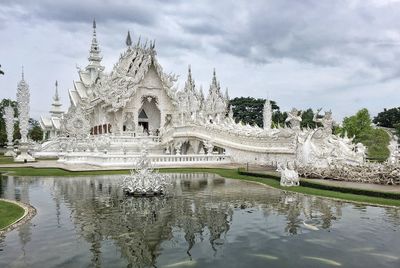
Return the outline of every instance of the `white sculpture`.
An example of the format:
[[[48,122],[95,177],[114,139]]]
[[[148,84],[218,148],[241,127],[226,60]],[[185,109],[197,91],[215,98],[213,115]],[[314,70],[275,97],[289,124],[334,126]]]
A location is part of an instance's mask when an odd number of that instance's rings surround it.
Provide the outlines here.
[[[317,123],[321,123],[323,127],[323,132],[325,135],[329,135],[333,133],[332,132],[334,122],[332,116],[332,112],[330,111],[326,111],[324,116],[322,118],[318,118],[319,112],[323,109],[321,108],[316,111],[318,112],[314,114],[313,121]]]
[[[331,165],[327,168],[316,167],[311,165],[298,168],[299,174],[304,177],[310,178],[327,179],[365,183],[392,185],[400,185],[400,169],[398,165],[393,165],[389,163],[375,163],[367,162],[357,165],[339,162]]]
[[[388,160],[390,164],[394,165],[399,163],[400,154],[399,149],[398,140],[397,136],[393,135],[391,135],[392,137],[389,143],[388,150],[389,148],[390,155]]]
[[[29,101],[30,97],[29,88],[28,84],[24,81],[24,73],[22,70],[22,78],[18,85],[17,90],[17,98],[19,117],[18,116],[21,137],[19,147],[20,154],[14,158],[14,162],[31,162],[35,160],[28,152],[29,146],[27,137],[28,133],[29,121]]]
[[[14,108],[10,105],[8,105],[4,110],[4,119],[6,127],[7,139],[7,150],[4,155],[6,156],[10,156],[14,157],[16,155],[14,151],[13,144],[14,123]]]
[[[277,170],[280,174],[281,178],[280,183],[281,186],[298,186],[300,185],[299,180],[299,175],[297,171],[293,168],[294,169],[286,167],[288,166],[282,167],[282,165],[278,163]]]
[[[302,118],[303,111],[302,113],[301,111],[299,116],[299,112],[296,108],[292,108],[292,109],[288,114],[288,116],[286,120],[284,121],[289,123],[291,128],[295,130],[300,130]]]
[[[76,105],[78,106],[71,106],[68,111],[64,116],[62,120],[62,127],[64,134],[70,137],[74,137],[83,138],[88,136],[90,131],[90,128],[89,121],[84,111],[80,105]]]
[[[272,121],[272,106],[270,100],[267,99],[265,102],[263,110],[263,126],[265,130],[269,130],[271,129]]]
[[[121,185],[124,192],[131,195],[138,196],[148,196],[161,195],[165,194],[167,184],[167,180],[169,179],[168,175],[162,174],[155,172],[152,166],[151,161],[148,157],[148,153],[146,149],[143,149],[141,154],[135,166],[130,175],[124,177]]]

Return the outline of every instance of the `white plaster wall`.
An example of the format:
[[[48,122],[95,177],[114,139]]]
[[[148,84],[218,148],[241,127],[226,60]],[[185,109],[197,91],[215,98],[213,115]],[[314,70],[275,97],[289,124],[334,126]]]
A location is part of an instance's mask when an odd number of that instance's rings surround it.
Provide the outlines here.
[[[157,128],[162,127],[165,123],[165,118],[166,114],[173,114],[175,109],[170,98],[162,87],[162,83],[160,79],[153,66],[152,65],[142,81],[140,86],[130,102],[127,105],[124,110],[124,112],[132,111],[133,113],[136,126],[138,123],[138,117],[140,110],[142,106],[142,96],[151,96],[156,97],[158,102],[157,106],[160,111],[160,116],[159,120],[154,118],[152,119],[156,122],[153,126],[153,128]],[[151,122],[150,116],[151,112],[145,109],[146,113],[149,118],[149,122]]]

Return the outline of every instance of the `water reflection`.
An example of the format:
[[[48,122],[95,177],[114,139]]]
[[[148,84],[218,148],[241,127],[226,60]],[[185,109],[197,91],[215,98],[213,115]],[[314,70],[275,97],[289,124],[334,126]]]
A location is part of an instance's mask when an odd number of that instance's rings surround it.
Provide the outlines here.
[[[285,241],[289,237],[312,232],[318,230],[328,230],[342,224],[343,209],[348,209],[350,205],[345,203],[266,188],[255,184],[225,179],[209,174],[173,174],[171,178],[173,183],[168,195],[164,197],[140,198],[126,197],[118,186],[120,182],[119,177],[45,178],[25,178],[3,177],[0,186],[1,197],[29,202],[38,207],[38,214],[32,223],[27,224],[18,229],[19,242],[15,247],[21,248],[16,266],[41,265],[32,257],[27,259],[26,254],[35,254],[26,250],[27,244],[31,242],[32,233],[42,234],[46,232],[53,234],[54,240],[48,242],[56,244],[68,239],[57,232],[64,232],[77,240],[82,239],[87,245],[89,261],[93,267],[109,266],[152,267],[185,259],[189,261],[196,259],[204,261],[200,266],[218,266],[217,261],[212,265],[206,259],[222,260],[224,253],[235,249],[232,245],[242,245],[236,249],[239,253],[252,243],[252,237],[257,237],[262,241],[274,243]],[[400,213],[398,209],[373,208],[378,210],[388,222],[398,228]],[[69,259],[76,258],[76,265],[84,267],[86,253],[72,251]],[[54,261],[51,252],[38,254],[48,266],[61,264],[62,260]],[[351,205],[351,210],[356,210],[362,217],[363,213],[370,215],[371,207]],[[256,256],[272,260],[279,257],[262,254],[246,254],[247,258]],[[43,227],[31,229],[35,221],[39,222],[55,219]],[[316,237],[304,240],[310,244],[328,240]],[[265,245],[252,245],[254,251],[269,247]],[[8,247],[0,240],[0,250]],[[10,252],[3,257],[10,259],[14,257]],[[112,253],[112,247],[117,250],[119,257]],[[65,242],[66,248],[73,242]],[[239,258],[233,254],[232,259]],[[297,238],[291,242],[297,243]],[[0,267],[3,262],[0,257]],[[32,199],[30,191],[34,193]]]

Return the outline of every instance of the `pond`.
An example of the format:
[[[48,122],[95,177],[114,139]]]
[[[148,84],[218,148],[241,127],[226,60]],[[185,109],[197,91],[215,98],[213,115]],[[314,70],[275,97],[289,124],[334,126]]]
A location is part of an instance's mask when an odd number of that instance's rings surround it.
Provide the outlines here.
[[[121,176],[65,177],[1,177],[0,197],[18,200],[32,204],[37,210],[37,214],[31,221],[0,238],[0,267],[340,267],[400,267],[400,209],[369,206],[343,202],[281,191],[253,183],[222,178],[212,174],[199,173],[195,174],[170,174],[174,185],[166,197],[138,198],[125,196],[119,186]]]

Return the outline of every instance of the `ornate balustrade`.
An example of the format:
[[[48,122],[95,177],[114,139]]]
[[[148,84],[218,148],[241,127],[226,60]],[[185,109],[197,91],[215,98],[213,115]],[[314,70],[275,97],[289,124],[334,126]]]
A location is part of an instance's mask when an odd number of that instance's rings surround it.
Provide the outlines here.
[[[111,155],[98,153],[68,153],[60,158],[59,162],[69,164],[86,164],[107,167],[130,167],[136,163],[140,159],[140,155],[136,155],[114,154]],[[229,156],[223,155],[217,155],[211,154],[213,155],[149,155],[148,159],[157,166],[167,166],[175,164],[184,165],[202,164],[213,163],[230,163],[231,161]]]
[[[162,137],[162,142],[172,141],[173,139],[184,138],[194,138],[211,141],[213,145],[225,148],[227,147],[242,150],[256,152],[274,153],[293,154],[295,149],[295,143],[296,139],[294,134],[288,132],[286,136],[266,135],[259,136],[255,135],[245,136],[247,135],[241,135],[204,126],[184,126],[180,127],[176,127],[165,132]]]

